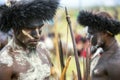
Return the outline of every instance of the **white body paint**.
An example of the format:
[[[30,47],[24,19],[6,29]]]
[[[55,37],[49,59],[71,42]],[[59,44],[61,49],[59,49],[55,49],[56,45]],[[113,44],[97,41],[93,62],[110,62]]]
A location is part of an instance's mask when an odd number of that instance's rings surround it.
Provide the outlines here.
[[[9,67],[11,67],[13,65],[13,61],[12,57],[8,54],[8,50],[10,48],[8,47],[7,46],[8,49],[7,50],[4,50],[0,51],[0,64],[5,64]],[[8,44],[9,46],[12,42],[11,40],[10,43]]]
[[[50,66],[49,66],[46,64],[42,64],[42,63],[38,55],[38,54],[31,53],[30,57],[23,56],[23,58],[26,58],[24,59],[30,63],[30,67],[26,73],[20,73],[20,75],[19,80],[44,80],[44,78],[49,76],[50,74]],[[22,58],[21,59],[22,61]],[[23,63],[23,65],[24,65],[24,64]]]
[[[41,52],[37,53],[39,52],[33,53],[35,52],[28,53],[31,55],[27,56],[29,55],[26,55],[26,51],[21,50],[21,48],[14,44],[12,43],[14,43],[13,40],[6,46],[10,46],[7,48],[12,47],[14,49],[16,46],[17,50],[14,51],[20,54],[16,54],[14,57],[18,64],[22,66],[26,65],[26,62],[28,62],[30,66],[28,70],[26,72],[22,73],[19,74],[19,76],[18,80],[44,80],[45,78],[50,76],[50,66],[51,65],[47,64],[49,62],[47,56],[42,52],[47,52],[43,44],[39,44],[41,48],[40,47],[41,51],[40,49]],[[7,53],[9,53],[9,49],[5,49],[5,50],[3,49],[0,53],[1,53],[0,56],[0,63],[5,64],[9,67],[11,67],[13,64],[13,58]],[[39,54],[41,54],[41,55],[44,59],[47,63],[44,63],[43,62],[41,58],[40,60]]]

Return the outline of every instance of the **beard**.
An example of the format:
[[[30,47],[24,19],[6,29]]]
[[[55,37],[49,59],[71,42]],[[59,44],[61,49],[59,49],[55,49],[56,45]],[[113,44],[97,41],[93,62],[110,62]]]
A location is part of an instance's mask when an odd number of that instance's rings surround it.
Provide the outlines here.
[[[36,54],[36,47],[32,47],[30,46],[28,47],[29,53],[28,52],[27,56],[30,57],[35,54]]]

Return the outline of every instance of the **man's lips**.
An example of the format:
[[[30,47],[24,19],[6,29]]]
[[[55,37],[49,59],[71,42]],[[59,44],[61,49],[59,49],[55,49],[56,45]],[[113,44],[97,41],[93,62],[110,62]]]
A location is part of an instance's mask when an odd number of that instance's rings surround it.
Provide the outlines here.
[[[39,40],[29,40],[29,42],[39,42]]]

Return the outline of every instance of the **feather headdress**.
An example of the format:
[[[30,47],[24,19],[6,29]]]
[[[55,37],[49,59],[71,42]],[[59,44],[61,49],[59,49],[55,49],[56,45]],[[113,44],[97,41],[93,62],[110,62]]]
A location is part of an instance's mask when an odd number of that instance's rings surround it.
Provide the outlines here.
[[[51,20],[54,16],[56,12],[56,8],[57,9],[59,4],[59,0],[20,0],[22,1],[17,1],[9,7],[5,5],[1,5],[0,8],[0,15],[1,13],[0,20],[0,30],[6,32],[10,30],[12,28],[18,28],[18,29],[22,27],[32,27],[27,25],[31,23],[31,20],[37,21],[38,23],[42,23],[46,21]]]
[[[105,14],[103,15],[102,15],[98,13],[94,13],[87,11],[80,11],[77,19],[78,23],[84,26],[87,26],[91,28],[92,29],[96,29],[98,31],[107,31],[113,34],[114,35],[118,35],[116,34],[120,33],[120,22],[119,21],[112,18],[109,14],[105,12],[100,12]]]

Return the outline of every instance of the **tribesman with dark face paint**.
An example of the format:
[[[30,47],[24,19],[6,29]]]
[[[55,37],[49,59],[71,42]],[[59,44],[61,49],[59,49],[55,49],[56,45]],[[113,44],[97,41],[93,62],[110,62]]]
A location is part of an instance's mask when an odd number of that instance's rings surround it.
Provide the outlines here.
[[[4,5],[0,6],[1,13],[0,20],[0,30],[7,33],[10,29],[12,29],[14,33],[13,33],[14,35],[13,39],[1,50],[0,55],[0,80],[50,80],[51,76],[51,69],[53,66],[50,60],[49,52],[47,50],[43,44],[44,43],[39,42],[40,37],[42,30],[43,25],[44,27],[44,23],[52,19],[54,16],[59,5],[59,0],[20,0],[18,1],[17,1],[8,6]],[[52,80],[54,80],[53,78]]]
[[[115,35],[119,34],[120,30],[120,22],[112,18],[111,15],[110,15],[106,12],[94,12],[96,13],[85,11],[80,11],[78,18],[79,25],[80,24],[84,26],[88,26],[88,32],[91,36],[92,35],[91,43],[94,48],[102,48],[103,50],[103,51],[99,53],[102,53],[95,67],[92,71],[92,80],[120,80],[120,47],[119,47],[117,42],[115,38]]]

